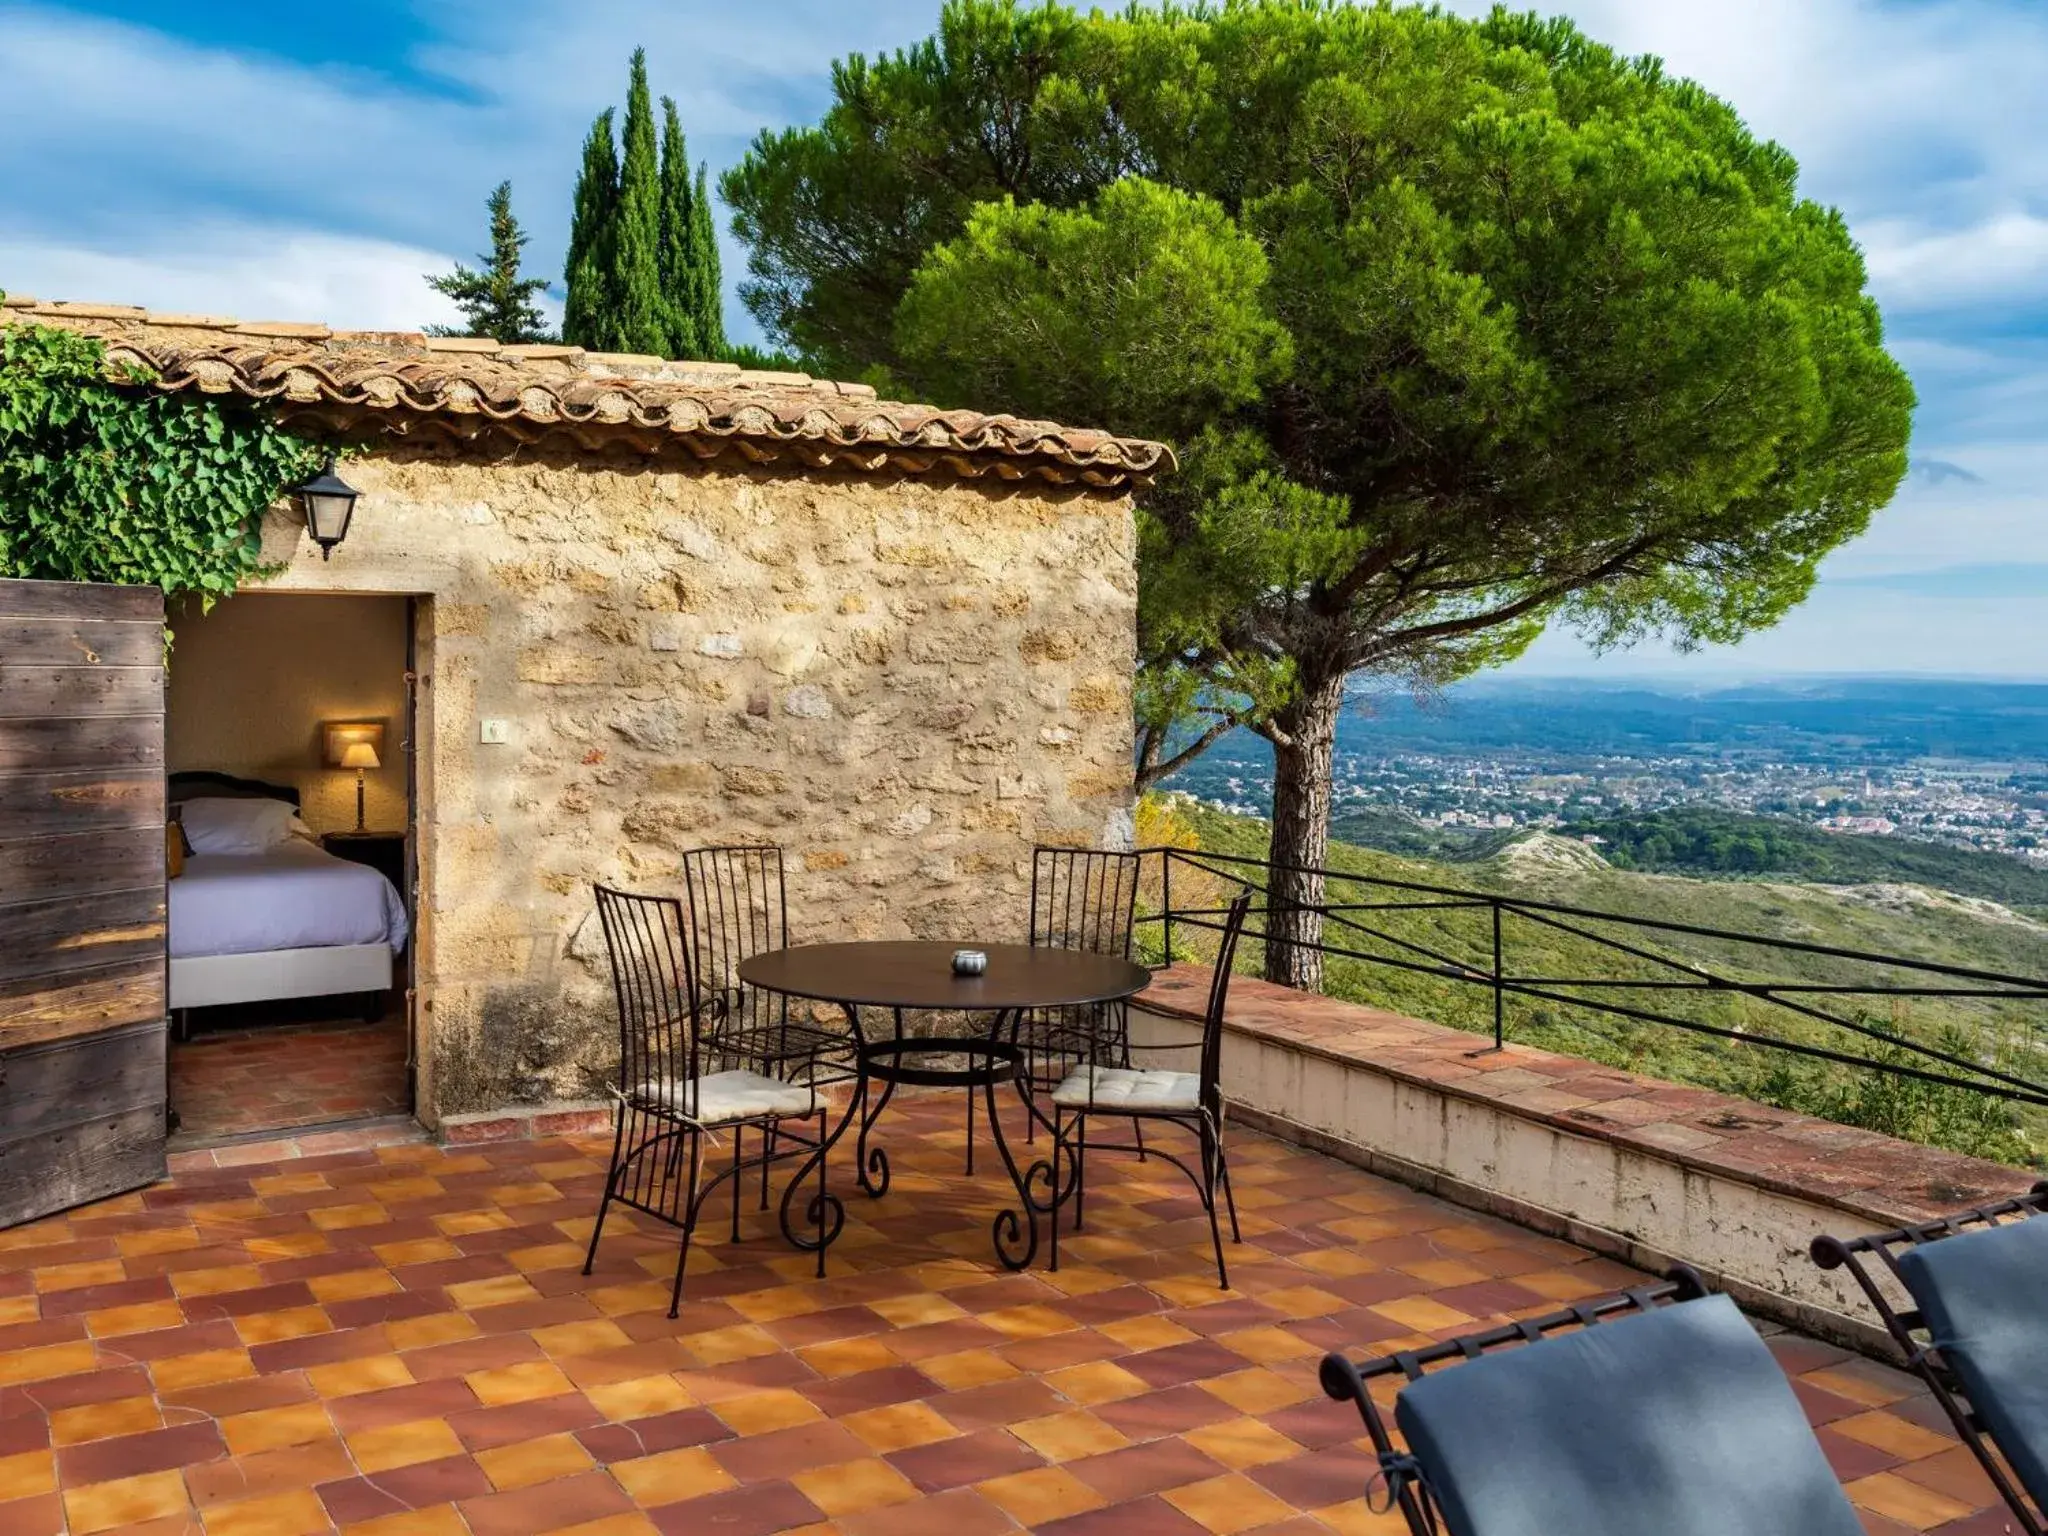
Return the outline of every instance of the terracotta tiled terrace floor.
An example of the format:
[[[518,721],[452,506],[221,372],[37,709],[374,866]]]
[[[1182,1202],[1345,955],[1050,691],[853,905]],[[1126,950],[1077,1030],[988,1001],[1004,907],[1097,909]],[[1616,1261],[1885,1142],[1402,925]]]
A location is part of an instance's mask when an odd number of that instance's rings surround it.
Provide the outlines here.
[[[1063,1244],[1063,1272],[1007,1276],[992,1267],[988,1235],[1001,1177],[961,1178],[958,1098],[910,1102],[888,1122],[898,1182],[884,1201],[849,1200],[850,1224],[822,1284],[750,1211],[737,1246],[714,1224],[695,1255],[682,1319],[664,1316],[671,1240],[616,1217],[594,1276],[578,1272],[604,1164],[596,1143],[521,1142],[450,1152],[419,1144],[179,1175],[173,1183],[0,1235],[0,1531],[288,1536],[339,1528],[361,1533],[825,1533],[968,1536],[1032,1528],[1066,1536],[1395,1531],[1359,1501],[1367,1470],[1354,1413],[1321,1397],[1313,1373],[1325,1348],[1367,1352],[1603,1290],[1631,1277],[1621,1267],[1274,1142],[1239,1134],[1234,1162],[1247,1242],[1232,1252],[1234,1293],[1216,1291],[1199,1210],[1170,1170],[1100,1156],[1091,1163],[1090,1234]],[[1871,1531],[1994,1532],[1988,1487],[1905,1377],[1798,1339],[1773,1340]]]

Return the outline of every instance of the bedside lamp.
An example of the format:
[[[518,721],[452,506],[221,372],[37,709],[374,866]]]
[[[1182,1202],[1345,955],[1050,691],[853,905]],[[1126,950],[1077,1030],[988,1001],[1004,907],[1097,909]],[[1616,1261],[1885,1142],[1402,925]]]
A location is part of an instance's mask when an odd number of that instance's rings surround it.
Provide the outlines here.
[[[356,772],[356,832],[365,831],[365,772],[381,766],[379,751],[383,726],[375,724],[330,724],[327,728],[326,756],[329,766],[345,770],[352,769]]]

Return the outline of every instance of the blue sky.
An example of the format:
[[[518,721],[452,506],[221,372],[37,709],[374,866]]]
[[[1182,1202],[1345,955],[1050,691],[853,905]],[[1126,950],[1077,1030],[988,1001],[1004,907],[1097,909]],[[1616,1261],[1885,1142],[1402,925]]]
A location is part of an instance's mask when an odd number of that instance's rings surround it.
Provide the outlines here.
[[[645,43],[656,90],[677,96],[696,156],[729,165],[756,130],[816,117],[834,57],[904,45],[930,30],[937,0],[784,0],[749,7],[705,0],[614,0],[571,6],[539,0],[379,0],[0,3],[0,286],[35,294],[259,317],[410,328],[444,316],[420,277],[481,246],[483,194],[510,176],[536,271],[557,272],[579,140],[596,109],[623,96],[625,56]],[[1921,392],[1912,480],[1866,536],[1830,559],[1815,597],[1776,629],[1733,648],[1676,658],[1654,647],[1597,659],[1566,634],[1548,635],[1519,666],[1529,671],[1709,675],[1900,670],[2048,677],[2048,94],[2048,8],[2033,0],[1576,0],[1561,6],[1597,37],[1702,81],[1800,159],[1806,194],[1841,207],[1866,251],[1893,345]],[[744,254],[727,244],[729,289]],[[735,333],[754,329],[731,302]]]

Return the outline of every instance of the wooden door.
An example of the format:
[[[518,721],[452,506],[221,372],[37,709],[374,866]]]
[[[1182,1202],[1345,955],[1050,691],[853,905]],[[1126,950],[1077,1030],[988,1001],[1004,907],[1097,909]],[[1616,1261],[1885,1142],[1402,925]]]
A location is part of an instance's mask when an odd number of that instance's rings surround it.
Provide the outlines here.
[[[152,588],[0,580],[0,1228],[140,1186],[165,1174],[166,938],[163,597]]]

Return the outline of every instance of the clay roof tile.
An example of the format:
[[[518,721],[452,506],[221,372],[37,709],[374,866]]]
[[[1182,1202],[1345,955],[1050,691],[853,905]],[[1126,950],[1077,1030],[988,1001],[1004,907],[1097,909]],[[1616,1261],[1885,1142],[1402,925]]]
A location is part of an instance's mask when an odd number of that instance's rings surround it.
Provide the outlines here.
[[[1040,478],[1112,489],[1141,484],[1174,464],[1164,444],[1014,417],[879,400],[871,386],[713,362],[591,352],[557,344],[502,345],[485,339],[429,337],[406,331],[338,331],[322,325],[155,313],[129,306],[52,303],[9,293],[0,302],[0,322],[19,321],[72,329],[104,341],[110,378],[166,392],[234,393],[296,413],[372,426],[397,437],[435,431],[463,440],[485,431],[510,432],[521,441],[560,436],[591,452],[623,440],[651,453],[672,440],[704,459],[735,449],[755,463],[784,459],[863,472]]]

